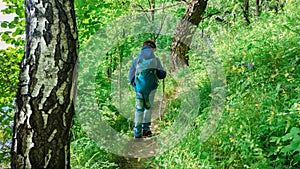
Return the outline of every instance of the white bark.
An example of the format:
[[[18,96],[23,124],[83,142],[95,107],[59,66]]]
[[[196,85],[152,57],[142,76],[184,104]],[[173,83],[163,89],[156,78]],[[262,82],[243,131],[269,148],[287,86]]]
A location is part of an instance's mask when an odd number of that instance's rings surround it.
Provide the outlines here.
[[[17,99],[18,109],[15,118],[12,153],[12,168],[70,168],[70,161],[69,143],[70,137],[69,133],[74,113],[74,95],[76,84],[76,77],[77,55],[77,31],[75,19],[74,4],[73,0],[68,0],[64,1],[58,0],[25,0],[26,12],[26,40],[25,55],[22,61],[21,66],[19,89]]]

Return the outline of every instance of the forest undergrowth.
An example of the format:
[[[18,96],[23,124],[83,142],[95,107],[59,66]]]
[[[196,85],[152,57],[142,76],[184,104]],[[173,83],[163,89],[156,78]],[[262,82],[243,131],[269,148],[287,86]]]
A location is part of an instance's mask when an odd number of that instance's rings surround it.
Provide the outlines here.
[[[220,121],[216,124],[217,128],[207,140],[201,142],[201,133],[206,122],[212,112],[212,80],[207,67],[205,57],[211,57],[205,53],[190,51],[189,56],[189,67],[190,73],[188,81],[192,80],[199,100],[195,106],[196,112],[184,136],[174,140],[174,145],[162,153],[146,158],[130,158],[117,155],[108,151],[98,142],[90,138],[80,123],[79,116],[75,116],[72,132],[71,153],[71,168],[86,169],[110,168],[111,169],[134,168],[199,169],[238,169],[243,168],[256,169],[296,169],[300,167],[300,28],[300,1],[288,1],[280,11],[275,11],[262,12],[260,16],[251,16],[251,24],[247,24],[241,19],[232,19],[234,15],[226,16],[231,20],[227,23],[207,18],[199,25],[199,29],[211,37],[211,47],[214,57],[219,59],[224,72],[220,78],[224,80],[226,95]],[[95,79],[98,108],[105,121],[115,130],[129,137],[133,137],[134,91],[126,80],[130,62],[140,49],[140,39],[149,39],[152,35],[144,34],[122,40],[110,50],[102,61]],[[22,58],[23,48],[20,37],[15,43],[16,47],[0,51],[1,61],[1,75],[11,75],[9,83],[1,79],[1,86],[5,92],[0,99],[1,110],[0,143],[0,167],[9,166],[13,115],[15,103],[11,102],[17,88],[18,64]],[[179,94],[185,90],[170,73],[165,80],[163,93],[163,86],[161,81],[157,94],[156,114],[152,126],[154,137],[158,137],[179,122],[178,118],[181,114],[181,108],[187,96]],[[83,8],[77,11],[79,30],[79,40],[81,44],[86,43],[91,35],[96,32],[98,27],[109,23],[109,19],[120,17],[127,8],[128,3],[116,10],[119,4],[112,6],[105,5],[91,6],[82,4]],[[164,51],[170,51],[171,37],[161,36],[156,40],[158,48],[157,53],[159,58]],[[18,27],[16,35],[25,33],[20,28],[25,21],[18,22],[18,17],[9,27]],[[121,80],[126,93],[119,93],[114,89],[118,88]],[[169,61],[167,57],[163,62],[169,73]],[[90,10],[92,18],[87,18],[85,10]],[[24,18],[24,14],[18,11],[19,20]],[[116,98],[122,95],[123,103]],[[9,43],[9,36],[5,34],[1,38],[6,37]],[[163,99],[165,104],[161,107],[159,106]],[[123,58],[122,68],[118,67]],[[6,22],[0,26],[8,27]],[[98,19],[95,11],[100,13]],[[98,22],[99,17],[104,22]],[[122,75],[117,71],[123,71]],[[127,114],[121,114],[126,110]],[[96,7],[102,6],[101,10]]]
[[[146,168],[259,168],[295,169],[300,167],[300,140],[300,92],[299,83],[300,61],[299,10],[296,2],[277,15],[271,13],[253,21],[251,25],[242,27],[233,25],[229,29],[224,27],[221,32],[214,34],[214,41],[212,45],[215,52],[222,61],[222,65],[224,69],[226,78],[226,102],[222,117],[214,134],[204,143],[199,142],[200,133],[207,116],[210,112],[210,99],[211,85],[205,67],[196,55],[190,54],[190,66],[199,89],[199,95],[201,102],[199,102],[199,112],[186,136],[177,145],[163,153],[149,158],[138,158],[130,160],[125,158],[110,154],[99,149],[95,152],[102,151],[97,157],[90,158],[95,150],[94,145],[80,153],[84,154],[80,160],[81,164],[75,162],[73,157],[73,166],[84,166],[86,160],[94,163],[87,168],[104,165],[94,165],[100,161],[107,161],[104,168],[121,168],[125,161],[131,161],[127,164],[137,167]],[[163,119],[155,122],[158,126],[158,131],[170,127],[176,118],[180,104],[180,98],[169,98]],[[114,122],[115,127],[126,124],[128,128],[121,131],[132,135],[132,123],[124,120],[117,124]],[[174,88],[174,83],[169,76],[165,82],[167,98]],[[76,139],[73,143],[73,152],[76,147],[83,147],[79,144],[75,144]],[[213,23],[210,23],[210,30],[214,29]],[[79,154],[75,150],[74,154]]]

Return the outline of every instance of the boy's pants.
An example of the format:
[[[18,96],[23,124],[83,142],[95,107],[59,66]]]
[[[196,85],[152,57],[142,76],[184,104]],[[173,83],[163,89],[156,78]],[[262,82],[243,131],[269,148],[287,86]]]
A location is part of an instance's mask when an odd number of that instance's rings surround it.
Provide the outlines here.
[[[144,130],[149,131],[150,129],[151,121],[152,111],[154,100],[154,98],[156,90],[154,90],[147,96],[137,92],[136,95],[136,109],[134,123],[135,121],[134,132],[134,137],[138,138],[142,136],[142,130]]]

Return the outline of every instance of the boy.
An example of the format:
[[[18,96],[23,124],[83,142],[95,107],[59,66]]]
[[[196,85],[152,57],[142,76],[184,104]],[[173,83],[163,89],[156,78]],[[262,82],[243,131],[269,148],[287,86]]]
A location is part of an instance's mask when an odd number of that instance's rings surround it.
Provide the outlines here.
[[[153,107],[155,93],[158,86],[158,79],[164,79],[166,76],[166,72],[163,67],[160,60],[153,54],[156,50],[156,44],[150,40],[146,40],[143,44],[141,51],[137,58],[132,62],[129,72],[128,79],[135,90],[136,94],[136,107],[134,123],[135,123],[134,128],[134,138],[142,138],[143,135],[147,137],[153,135],[150,129],[152,112],[152,105]]]

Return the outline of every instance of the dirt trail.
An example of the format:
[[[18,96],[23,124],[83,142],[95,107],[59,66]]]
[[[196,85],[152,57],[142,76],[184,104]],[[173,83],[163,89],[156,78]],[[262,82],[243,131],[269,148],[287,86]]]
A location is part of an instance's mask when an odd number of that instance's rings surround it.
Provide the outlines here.
[[[125,147],[124,151],[128,153],[126,157],[118,156],[117,156],[115,161],[119,166],[120,169],[148,169],[157,168],[159,164],[154,164],[152,159],[151,157],[157,154],[160,150],[158,143],[155,136],[158,136],[160,133],[160,129],[158,123],[163,118],[166,107],[166,99],[161,96],[161,94],[157,94],[156,98],[157,98],[153,106],[152,119],[151,132],[152,130],[152,137],[146,138],[141,139],[143,140],[129,142]]]
[[[127,156],[125,157],[118,156],[115,161],[119,166],[120,169],[148,169],[157,168],[158,165],[153,163],[151,157],[155,155],[160,151],[158,143],[155,136],[159,135],[159,129],[157,124],[153,124],[151,128],[152,134],[153,132],[153,137],[151,137],[143,138],[137,141],[132,141],[127,144],[124,151],[127,153]]]

